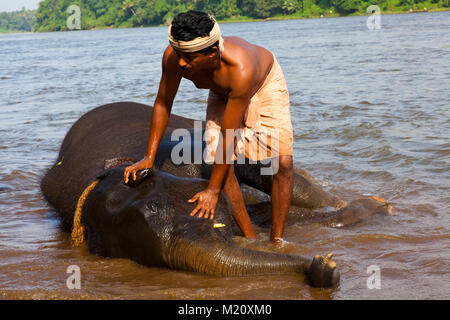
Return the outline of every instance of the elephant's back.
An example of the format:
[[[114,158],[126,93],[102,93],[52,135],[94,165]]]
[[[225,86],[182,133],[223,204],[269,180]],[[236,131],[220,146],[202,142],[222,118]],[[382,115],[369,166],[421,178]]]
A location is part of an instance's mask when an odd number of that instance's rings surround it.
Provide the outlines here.
[[[94,144],[103,141],[103,137],[113,136],[121,140],[127,140],[128,136],[139,133],[144,133],[147,140],[152,115],[153,107],[144,104],[133,102],[118,102],[100,106],[86,113],[75,122],[67,134],[62,144],[60,151],[60,155],[64,153],[75,145],[86,139]],[[174,128],[193,128],[195,120],[172,114],[170,117],[166,133],[170,133]],[[134,148],[127,148],[128,151]],[[138,145],[142,146],[142,142]]]
[[[41,181],[41,188],[44,195],[48,200],[62,216],[64,225],[71,225],[77,201],[84,189],[104,171],[106,160],[120,158],[141,159],[146,150],[151,119],[153,108],[143,104],[131,102],[119,102],[100,106],[86,113],[74,123],[63,140],[58,157]],[[172,114],[165,134],[169,134],[175,128],[192,128],[194,120]]]

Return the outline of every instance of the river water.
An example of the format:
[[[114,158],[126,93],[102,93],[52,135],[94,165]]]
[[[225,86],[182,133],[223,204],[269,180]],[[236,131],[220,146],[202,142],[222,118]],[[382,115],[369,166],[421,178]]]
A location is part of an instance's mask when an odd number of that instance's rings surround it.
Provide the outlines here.
[[[223,24],[223,35],[236,35],[267,48],[275,54],[284,71],[291,96],[291,109],[294,128],[294,157],[296,166],[306,169],[326,189],[346,200],[369,194],[385,197],[395,209],[392,216],[377,217],[347,228],[335,229],[318,226],[289,226],[285,232],[286,245],[279,249],[270,246],[267,229],[257,229],[258,239],[250,242],[236,236],[235,241],[244,246],[310,256],[332,252],[341,271],[341,284],[335,289],[312,289],[297,275],[284,275],[218,278],[173,270],[143,267],[129,260],[102,258],[89,254],[85,248],[71,248],[69,235],[61,230],[58,215],[45,202],[40,192],[39,182],[46,169],[55,159],[63,138],[73,122],[86,112],[99,105],[120,101],[133,101],[152,105],[157,91],[161,70],[161,55],[167,43],[166,27],[50,33],[12,34],[0,35],[0,299],[347,299],[448,299],[450,295],[450,43],[450,12],[381,16],[381,30],[369,30],[366,25],[367,17],[357,17]],[[173,106],[173,113],[204,120],[207,91],[198,89],[184,79]],[[70,290],[66,285],[67,267],[77,264],[81,271],[81,289]],[[379,289],[370,289],[375,275],[371,268],[379,269]]]

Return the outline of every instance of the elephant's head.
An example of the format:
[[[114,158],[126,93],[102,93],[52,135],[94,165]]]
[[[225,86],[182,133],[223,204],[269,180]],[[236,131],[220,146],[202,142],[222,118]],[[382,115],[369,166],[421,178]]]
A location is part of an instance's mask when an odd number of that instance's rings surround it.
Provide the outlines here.
[[[192,178],[180,178],[158,170],[133,188],[123,183],[123,166],[109,170],[101,179],[86,201],[83,215],[87,233],[87,243],[90,251],[103,256],[129,258],[148,266],[162,266],[214,275],[229,276],[296,272],[308,275],[311,284],[318,286],[333,286],[339,281],[339,273],[331,260],[316,259],[314,264],[312,260],[298,256],[273,253],[244,249],[234,244],[232,240],[232,216],[228,200],[221,194],[216,208],[214,221],[193,217],[188,214],[196,206],[187,202],[194,194],[206,188],[207,180]]]

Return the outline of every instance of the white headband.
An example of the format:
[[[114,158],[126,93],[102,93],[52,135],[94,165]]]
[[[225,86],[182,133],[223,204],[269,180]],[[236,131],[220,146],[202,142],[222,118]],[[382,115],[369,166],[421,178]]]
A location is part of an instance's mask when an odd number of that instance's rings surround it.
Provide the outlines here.
[[[169,42],[173,47],[182,52],[195,52],[209,47],[219,41],[219,50],[222,54],[223,50],[223,40],[219,26],[217,22],[210,16],[214,22],[214,25],[208,36],[198,37],[189,41],[183,41],[174,39],[171,34],[171,29],[172,25],[169,26],[168,33]]]

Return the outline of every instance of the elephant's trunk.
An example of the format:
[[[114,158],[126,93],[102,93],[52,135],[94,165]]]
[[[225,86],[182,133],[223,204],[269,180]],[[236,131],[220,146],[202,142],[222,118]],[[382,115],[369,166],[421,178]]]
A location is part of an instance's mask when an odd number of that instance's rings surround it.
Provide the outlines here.
[[[306,274],[312,285],[316,286],[325,287],[334,286],[339,280],[339,272],[335,272],[335,267],[331,272],[330,276],[323,274],[323,270],[311,270],[313,260],[305,258],[300,256],[259,251],[242,248],[233,244],[223,242],[207,243],[203,243],[186,239],[177,239],[171,249],[165,251],[166,253],[165,260],[170,268],[192,271],[217,276],[241,276],[246,275],[269,274],[299,273]]]

